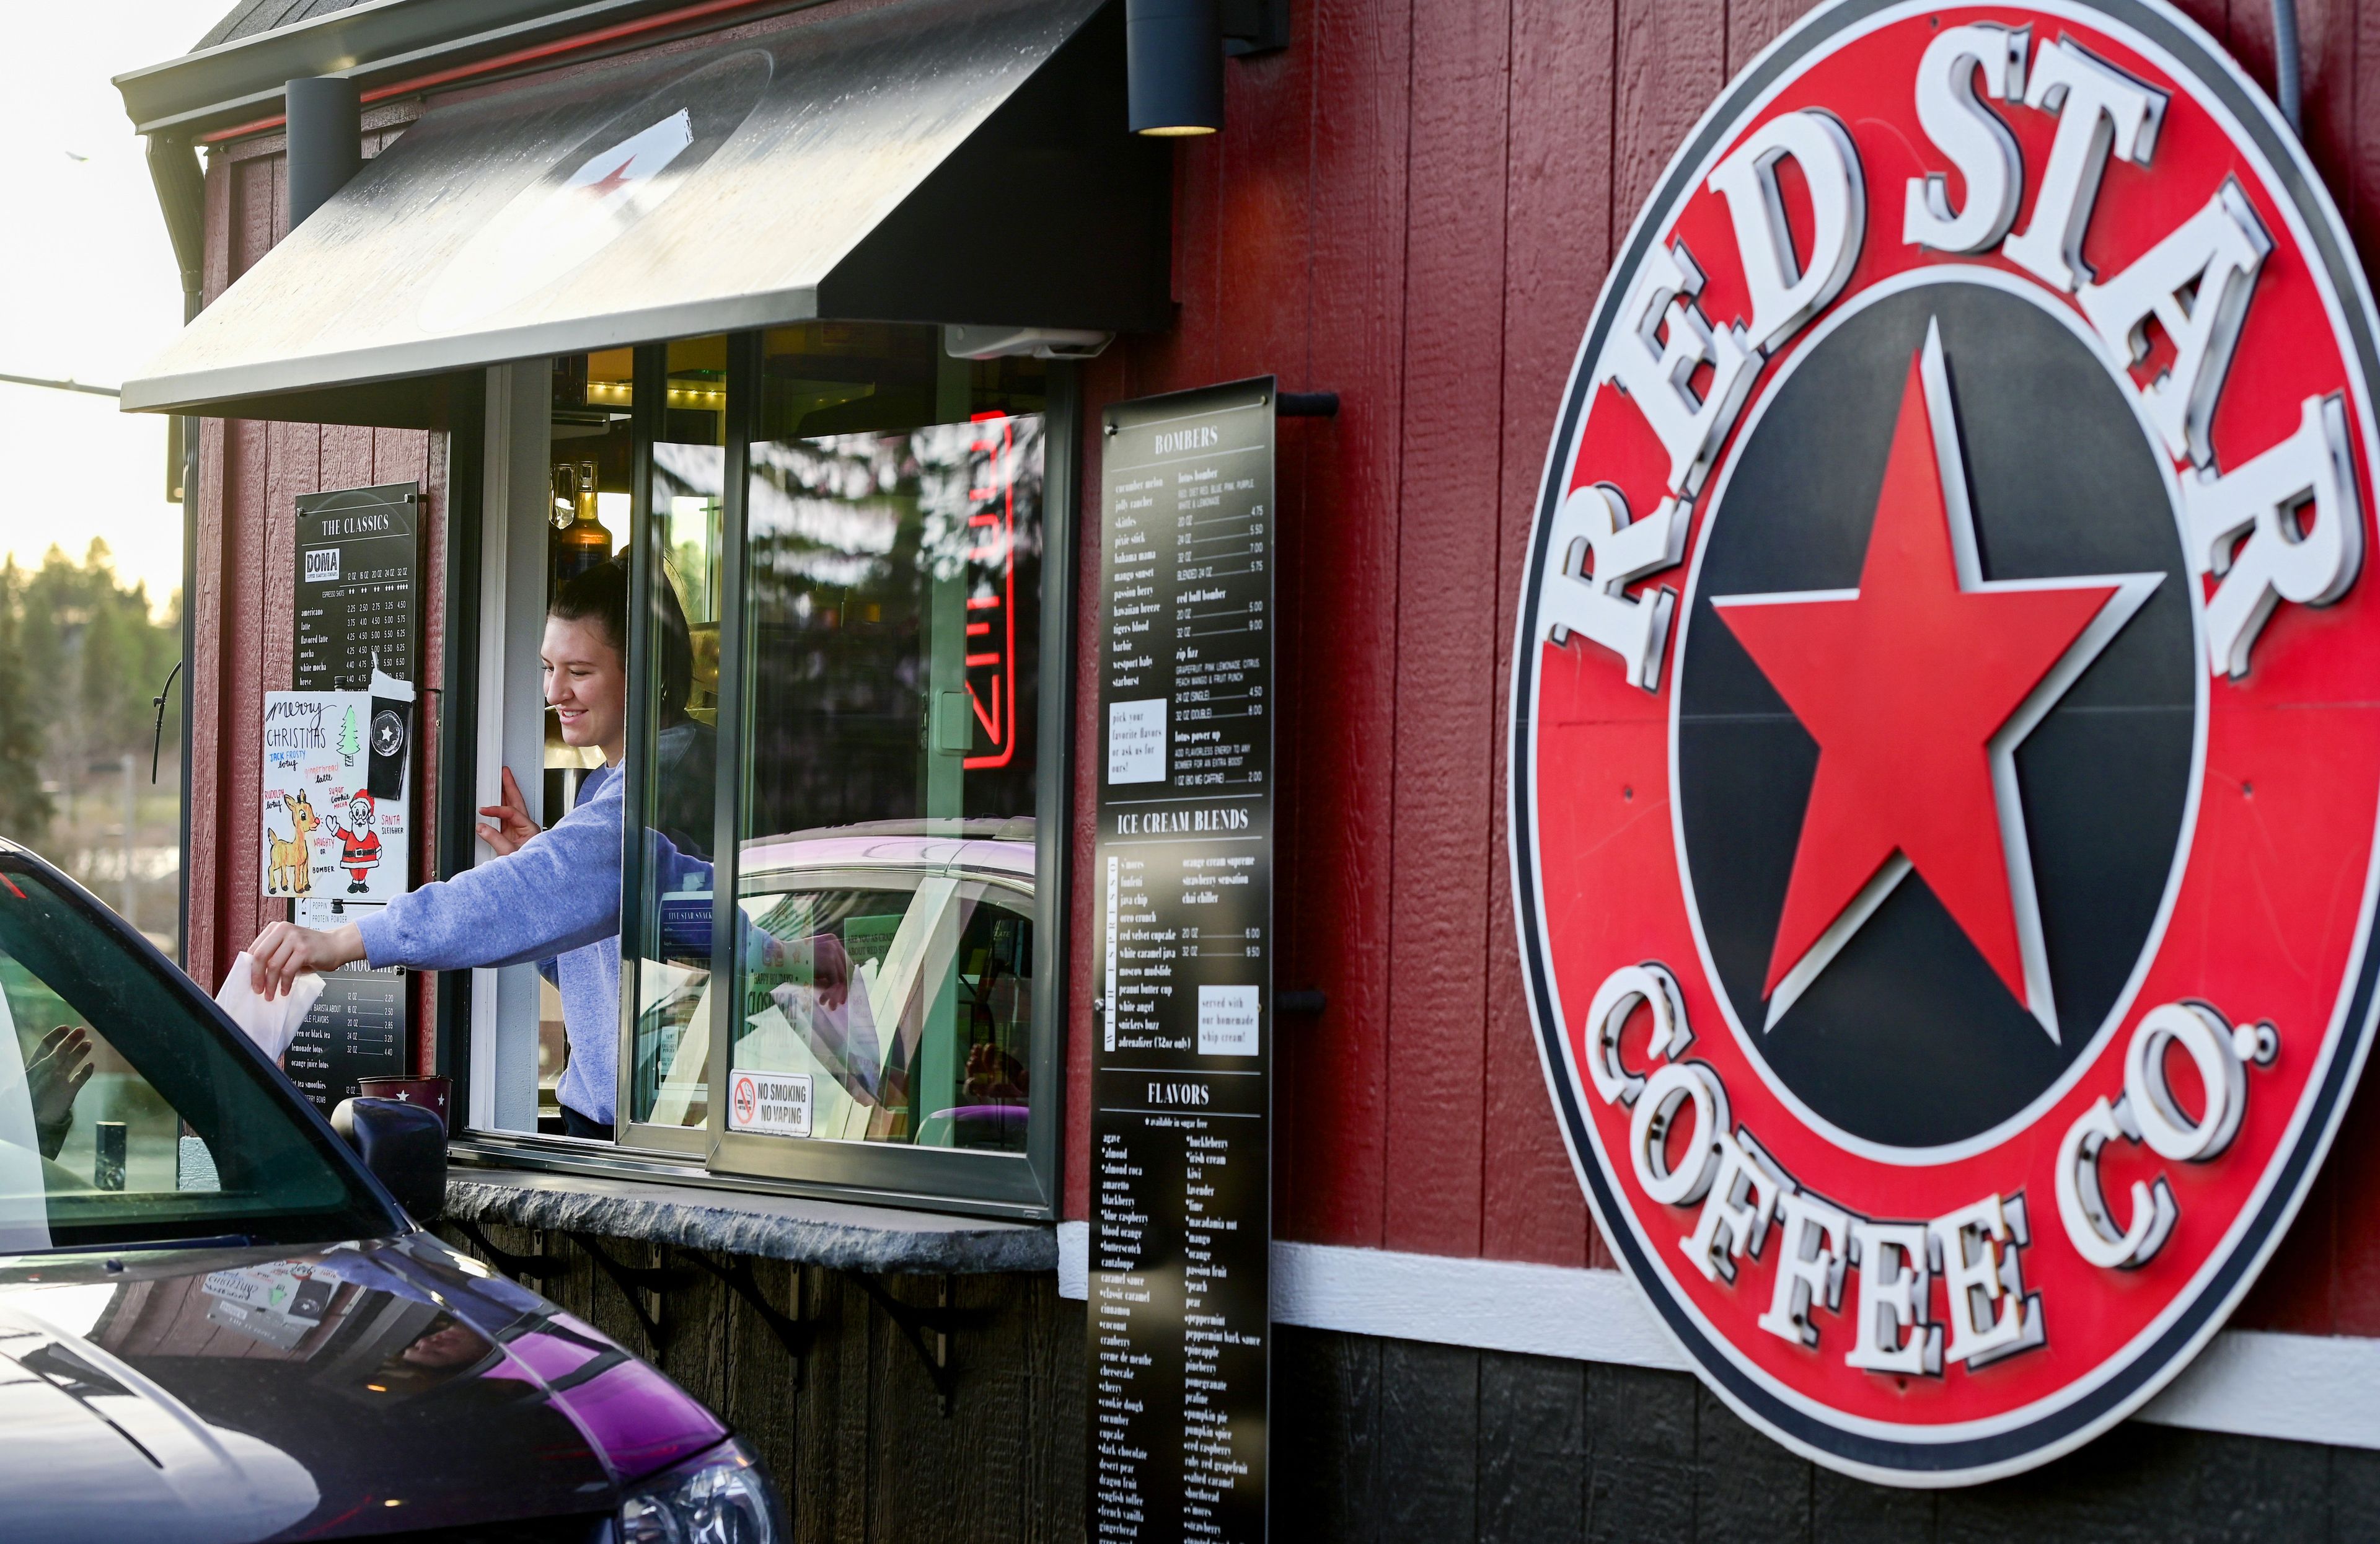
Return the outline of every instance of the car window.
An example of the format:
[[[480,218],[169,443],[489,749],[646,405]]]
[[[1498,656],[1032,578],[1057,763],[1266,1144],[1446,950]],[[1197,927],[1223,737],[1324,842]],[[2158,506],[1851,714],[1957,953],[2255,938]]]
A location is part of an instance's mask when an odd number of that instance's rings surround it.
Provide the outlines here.
[[[1022,1152],[1029,1116],[1033,951],[1032,895],[1017,878],[991,879],[948,860],[962,845],[994,851],[1021,848],[1013,865],[1029,871],[1030,845],[880,836],[869,844],[880,860],[888,849],[916,849],[911,869],[747,873],[739,903],[747,929],[727,1122],[730,1130],[808,1138]],[[785,844],[792,852],[838,843]]]
[[[272,1242],[314,1242],[386,1234],[396,1224],[321,1130],[300,1115],[296,1096],[242,1050],[163,965],[29,864],[0,853],[0,1253],[234,1235]]]

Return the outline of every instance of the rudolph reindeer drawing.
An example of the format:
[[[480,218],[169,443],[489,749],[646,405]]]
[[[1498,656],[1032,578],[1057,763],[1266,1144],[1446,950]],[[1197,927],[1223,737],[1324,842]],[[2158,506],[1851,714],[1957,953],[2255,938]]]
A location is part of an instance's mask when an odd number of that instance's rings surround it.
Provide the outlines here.
[[[268,894],[303,895],[310,893],[310,854],[309,837],[320,822],[306,793],[290,792],[284,799],[293,825],[294,837],[286,840],[268,828]]]

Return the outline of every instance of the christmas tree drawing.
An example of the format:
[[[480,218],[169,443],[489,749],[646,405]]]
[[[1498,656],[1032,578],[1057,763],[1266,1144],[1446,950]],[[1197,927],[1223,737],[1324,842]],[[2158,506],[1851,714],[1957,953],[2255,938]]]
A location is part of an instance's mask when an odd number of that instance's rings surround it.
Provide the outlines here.
[[[341,756],[345,766],[352,768],[360,750],[354,710],[350,707],[346,711],[338,736],[336,748]]]

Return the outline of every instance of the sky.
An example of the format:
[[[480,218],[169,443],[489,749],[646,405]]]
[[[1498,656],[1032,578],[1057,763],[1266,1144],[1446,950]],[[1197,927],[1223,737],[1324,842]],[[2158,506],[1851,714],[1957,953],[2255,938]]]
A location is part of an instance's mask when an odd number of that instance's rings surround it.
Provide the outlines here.
[[[167,343],[182,323],[179,277],[144,157],[110,77],[185,53],[236,0],[108,0],[104,6],[23,7],[0,79],[0,144],[11,213],[0,249],[0,372],[115,385]],[[18,467],[14,496],[0,501],[0,554],[34,565],[53,542],[79,557],[93,537],[105,539],[126,580],[144,580],[160,608],[180,583],[180,507],[166,502],[165,419],[119,413],[112,398],[0,383],[0,465]]]

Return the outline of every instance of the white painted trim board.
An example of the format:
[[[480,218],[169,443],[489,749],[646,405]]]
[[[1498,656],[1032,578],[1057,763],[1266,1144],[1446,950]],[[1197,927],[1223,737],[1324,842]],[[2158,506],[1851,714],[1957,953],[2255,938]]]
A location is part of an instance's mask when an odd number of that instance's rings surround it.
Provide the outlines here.
[[[1683,1372],[1687,1361],[1633,1286],[1619,1271],[1276,1241],[1271,1253],[1271,1316],[1275,1322],[1343,1332]],[[2224,1331],[2180,1377],[2135,1417],[2152,1424],[2380,1450],[2380,1340],[2236,1331]],[[1059,1224],[1061,1295],[1083,1299],[1088,1289],[1088,1223]]]

